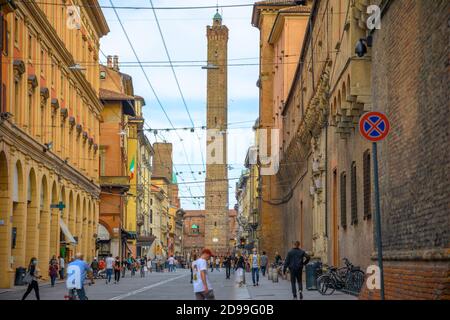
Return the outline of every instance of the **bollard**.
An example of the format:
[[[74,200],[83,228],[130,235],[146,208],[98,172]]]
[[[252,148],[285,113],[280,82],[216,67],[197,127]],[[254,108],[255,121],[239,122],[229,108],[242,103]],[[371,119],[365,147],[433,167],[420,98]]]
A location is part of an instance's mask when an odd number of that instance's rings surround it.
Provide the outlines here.
[[[273,276],[272,271],[273,273],[273,268],[269,267],[268,271],[267,272],[268,276],[268,280],[271,281],[273,280]]]
[[[278,275],[278,270],[277,268],[273,268],[273,270],[272,274],[273,278],[272,280],[274,283],[278,283],[279,282]]]

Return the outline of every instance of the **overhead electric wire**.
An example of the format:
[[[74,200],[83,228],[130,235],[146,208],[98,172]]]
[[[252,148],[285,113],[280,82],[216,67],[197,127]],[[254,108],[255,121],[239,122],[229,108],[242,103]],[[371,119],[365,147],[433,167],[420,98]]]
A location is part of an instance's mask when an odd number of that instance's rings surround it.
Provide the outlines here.
[[[165,51],[166,54],[171,67],[172,72],[180,95],[190,121],[193,127],[195,127],[191,114],[188,107],[180,84],[177,75],[173,66],[172,60],[166,43],[165,38],[156,13],[152,0],[148,0],[150,2],[155,19],[161,38]],[[204,164],[204,160],[203,149],[200,143],[200,138],[197,133],[196,133],[198,140],[197,140],[199,144],[202,161]]]
[[[206,6],[187,6],[155,7],[154,10],[194,10],[207,9],[226,8],[254,7],[254,3],[248,3],[246,4],[238,4]],[[95,5],[84,4],[82,5],[78,5],[78,7],[87,8],[93,8],[125,10],[152,10],[152,7],[144,6],[114,6],[112,3],[111,6],[97,4]],[[38,4],[46,5],[59,6],[67,6],[63,3],[57,3],[45,1],[23,0],[16,0],[16,2],[30,3],[30,2]]]
[[[112,8],[113,9],[117,19],[118,19],[123,32],[130,46],[139,65],[149,86],[155,97],[155,98],[168,121],[170,125],[174,128],[174,126],[164,107],[151,82],[144,68],[143,67],[141,62],[125,28],[115,7],[112,1],[113,0],[109,0],[110,3]],[[176,132],[179,139],[182,143],[182,147],[187,161],[188,163],[189,161],[185,147],[183,141],[179,135],[178,132],[174,131]],[[193,175],[194,181],[197,178]]]

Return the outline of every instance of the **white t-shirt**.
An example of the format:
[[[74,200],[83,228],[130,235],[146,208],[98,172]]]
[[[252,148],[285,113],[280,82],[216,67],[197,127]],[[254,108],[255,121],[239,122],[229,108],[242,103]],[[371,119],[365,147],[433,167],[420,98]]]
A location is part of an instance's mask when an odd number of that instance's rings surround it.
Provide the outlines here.
[[[173,265],[175,260],[173,257],[171,257],[168,259],[168,263],[171,265]]]
[[[107,257],[106,260],[106,269],[113,269],[113,267],[115,260],[113,257]]]
[[[252,259],[252,268],[256,268],[260,267],[258,265],[258,256],[257,254],[253,254]]]
[[[206,282],[208,287],[208,291],[213,289],[209,280],[208,273],[208,265],[206,260],[201,258],[198,259],[192,263],[193,275],[193,283],[194,293],[200,292],[204,292],[204,287],[203,282],[201,278],[201,273],[203,270],[206,274]]]
[[[59,261],[60,267],[60,268],[64,268],[65,266],[65,260],[62,258],[61,257]]]

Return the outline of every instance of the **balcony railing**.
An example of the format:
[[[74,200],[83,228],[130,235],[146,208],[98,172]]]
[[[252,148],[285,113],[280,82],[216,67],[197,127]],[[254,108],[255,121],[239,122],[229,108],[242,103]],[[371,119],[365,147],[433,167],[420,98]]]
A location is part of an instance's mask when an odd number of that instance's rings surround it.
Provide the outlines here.
[[[120,187],[128,186],[130,185],[129,178],[128,176],[101,176],[100,179],[100,184],[103,186],[122,186]]]

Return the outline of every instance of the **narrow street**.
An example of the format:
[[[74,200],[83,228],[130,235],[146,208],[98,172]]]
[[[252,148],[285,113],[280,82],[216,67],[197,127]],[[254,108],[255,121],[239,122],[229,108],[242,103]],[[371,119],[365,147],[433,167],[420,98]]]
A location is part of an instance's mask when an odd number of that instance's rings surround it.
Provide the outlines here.
[[[143,279],[138,275],[131,278],[129,273],[117,284],[110,284],[106,285],[104,280],[97,280],[94,285],[86,287],[86,293],[90,300],[195,300],[190,281],[190,272],[186,270],[178,270],[177,272],[150,273]],[[291,300],[290,282],[283,280],[275,284],[263,277],[260,278],[260,286],[254,288],[251,282],[251,274],[246,273],[247,286],[240,288],[236,285],[233,275],[231,280],[225,280],[225,270],[221,268],[220,272],[215,271],[209,274],[215,294],[217,300]],[[41,300],[63,300],[66,294],[65,283],[59,283],[53,288],[46,284],[40,286]],[[355,297],[338,292],[330,296],[322,296],[316,291],[304,291],[304,300],[356,300]],[[0,300],[20,300],[26,288],[16,288],[9,290],[0,290]],[[34,291],[29,295],[28,300],[35,300]]]

